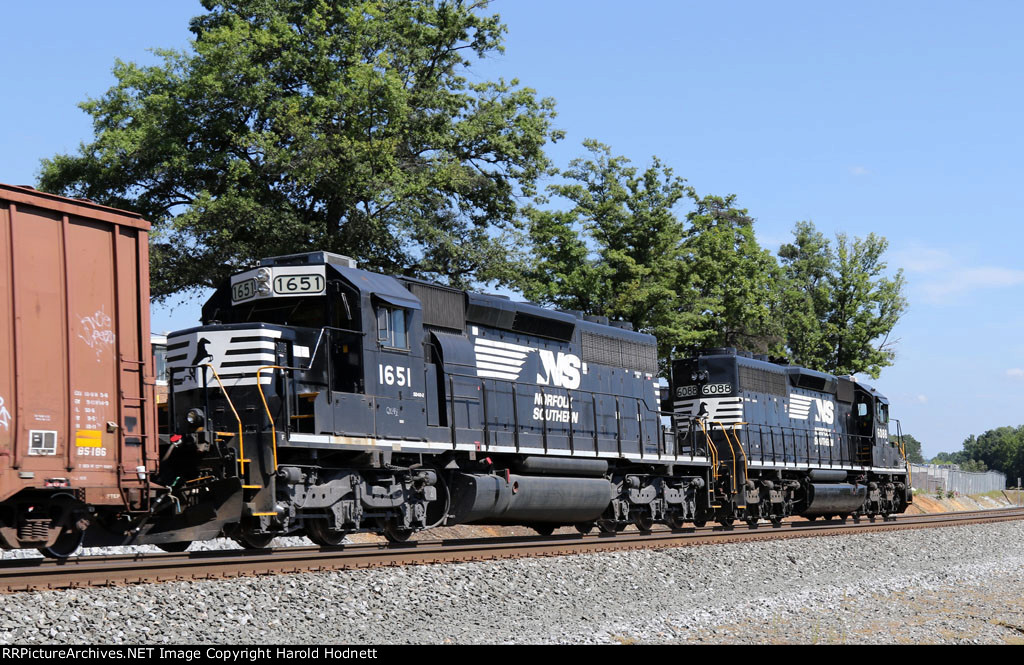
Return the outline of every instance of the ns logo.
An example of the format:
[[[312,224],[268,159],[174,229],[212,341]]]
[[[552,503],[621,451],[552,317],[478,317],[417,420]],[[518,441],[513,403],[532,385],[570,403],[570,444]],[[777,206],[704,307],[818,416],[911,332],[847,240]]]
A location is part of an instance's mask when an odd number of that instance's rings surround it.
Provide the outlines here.
[[[539,350],[541,365],[541,370],[537,375],[537,383],[541,385],[549,385],[569,389],[578,389],[581,381],[581,360],[573,354],[557,353],[547,350]]]

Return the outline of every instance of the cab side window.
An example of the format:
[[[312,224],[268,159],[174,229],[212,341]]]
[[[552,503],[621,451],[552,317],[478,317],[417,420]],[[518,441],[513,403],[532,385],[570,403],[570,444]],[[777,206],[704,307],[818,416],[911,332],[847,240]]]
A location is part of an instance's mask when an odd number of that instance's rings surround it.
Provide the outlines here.
[[[380,306],[377,311],[378,341],[383,347],[392,349],[409,350],[409,341],[407,323],[409,318],[405,309]]]

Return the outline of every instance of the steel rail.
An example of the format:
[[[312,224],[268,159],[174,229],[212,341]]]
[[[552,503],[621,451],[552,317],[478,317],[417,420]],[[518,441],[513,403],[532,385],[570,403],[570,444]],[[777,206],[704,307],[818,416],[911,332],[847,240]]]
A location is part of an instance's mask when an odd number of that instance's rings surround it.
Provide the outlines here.
[[[466,562],[541,556],[550,556],[646,549],[873,532],[986,523],[1024,519],[1024,508],[921,515],[902,515],[891,521],[790,521],[777,528],[762,524],[760,528],[719,526],[611,534],[567,535],[412,541],[401,543],[368,543],[329,547],[296,547],[260,550],[217,550],[194,552],[71,557],[63,562],[47,559],[13,559],[0,561],[0,593],[108,586],[154,582],[221,579],[244,576],[327,571],[405,565]]]

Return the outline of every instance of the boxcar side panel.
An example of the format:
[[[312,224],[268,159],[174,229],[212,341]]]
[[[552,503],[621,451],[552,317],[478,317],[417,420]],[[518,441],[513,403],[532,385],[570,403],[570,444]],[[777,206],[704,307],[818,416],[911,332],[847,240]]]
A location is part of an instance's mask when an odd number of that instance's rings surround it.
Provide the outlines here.
[[[12,271],[10,245],[10,217],[9,206],[0,201],[0,361],[5,369],[0,374],[0,464],[4,468],[8,468],[11,462],[16,423],[14,416],[16,412],[14,370],[13,335],[13,314],[11,298]]]
[[[34,473],[35,479],[66,477],[68,446],[66,430],[68,397],[65,358],[67,327],[65,320],[63,250],[60,215],[40,208],[18,205],[11,216],[12,234],[11,257],[13,263],[14,341],[17,420],[14,465],[23,476]]]
[[[70,330],[69,363],[71,374],[69,383],[70,401],[69,439],[72,450],[73,486],[79,487],[116,485],[118,458],[118,346],[120,342],[117,322],[118,310],[115,294],[117,275],[115,268],[111,225],[72,217],[66,225],[68,284],[67,293]]]

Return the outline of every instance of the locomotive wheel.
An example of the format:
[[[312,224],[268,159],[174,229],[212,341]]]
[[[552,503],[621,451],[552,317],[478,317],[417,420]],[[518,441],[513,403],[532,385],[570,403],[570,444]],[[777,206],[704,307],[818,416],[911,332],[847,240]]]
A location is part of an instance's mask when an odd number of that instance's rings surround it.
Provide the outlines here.
[[[531,525],[531,528],[536,531],[539,535],[544,536],[551,536],[554,532],[558,525],[553,524],[549,524],[544,523],[538,524]]]
[[[681,529],[685,527],[685,519],[681,516],[677,514],[671,514],[667,516],[666,521],[668,525],[671,529],[676,530]]]
[[[774,528],[781,528],[782,524],[782,516],[773,515],[770,519],[771,523]]]
[[[598,520],[596,523],[599,532],[609,534],[615,533],[622,530],[624,526],[620,528],[617,522],[613,520]]]
[[[385,538],[391,543],[402,543],[408,541],[413,533],[413,530],[399,525],[392,519],[388,519],[383,522],[382,532]]]
[[[318,545],[328,547],[335,547],[342,544],[347,535],[347,531],[340,531],[332,530],[327,519],[323,518],[317,518],[307,521],[305,529],[307,537],[313,542]]]
[[[38,551],[46,557],[54,559],[66,559],[79,549],[84,538],[84,533],[77,528],[71,527],[63,531],[52,546],[38,548]]]
[[[176,541],[178,542],[159,543],[154,546],[165,552],[172,553],[180,553],[186,551],[192,543],[192,541]]]
[[[759,518],[751,516],[746,518],[746,522],[751,529],[756,529],[758,526]]]
[[[638,514],[633,518],[633,522],[641,532],[650,532],[653,527],[654,522],[653,518],[648,515],[642,515]]]
[[[581,534],[585,535],[590,533],[593,529],[595,527],[595,523],[591,522],[584,522],[582,523],[578,523],[574,525],[577,531]]]
[[[270,534],[259,534],[243,532],[233,538],[235,541],[245,549],[254,550],[267,549],[276,536]]]
[[[705,527],[707,523],[706,519],[702,519],[695,518],[693,521],[694,526],[697,528],[701,528]]]

